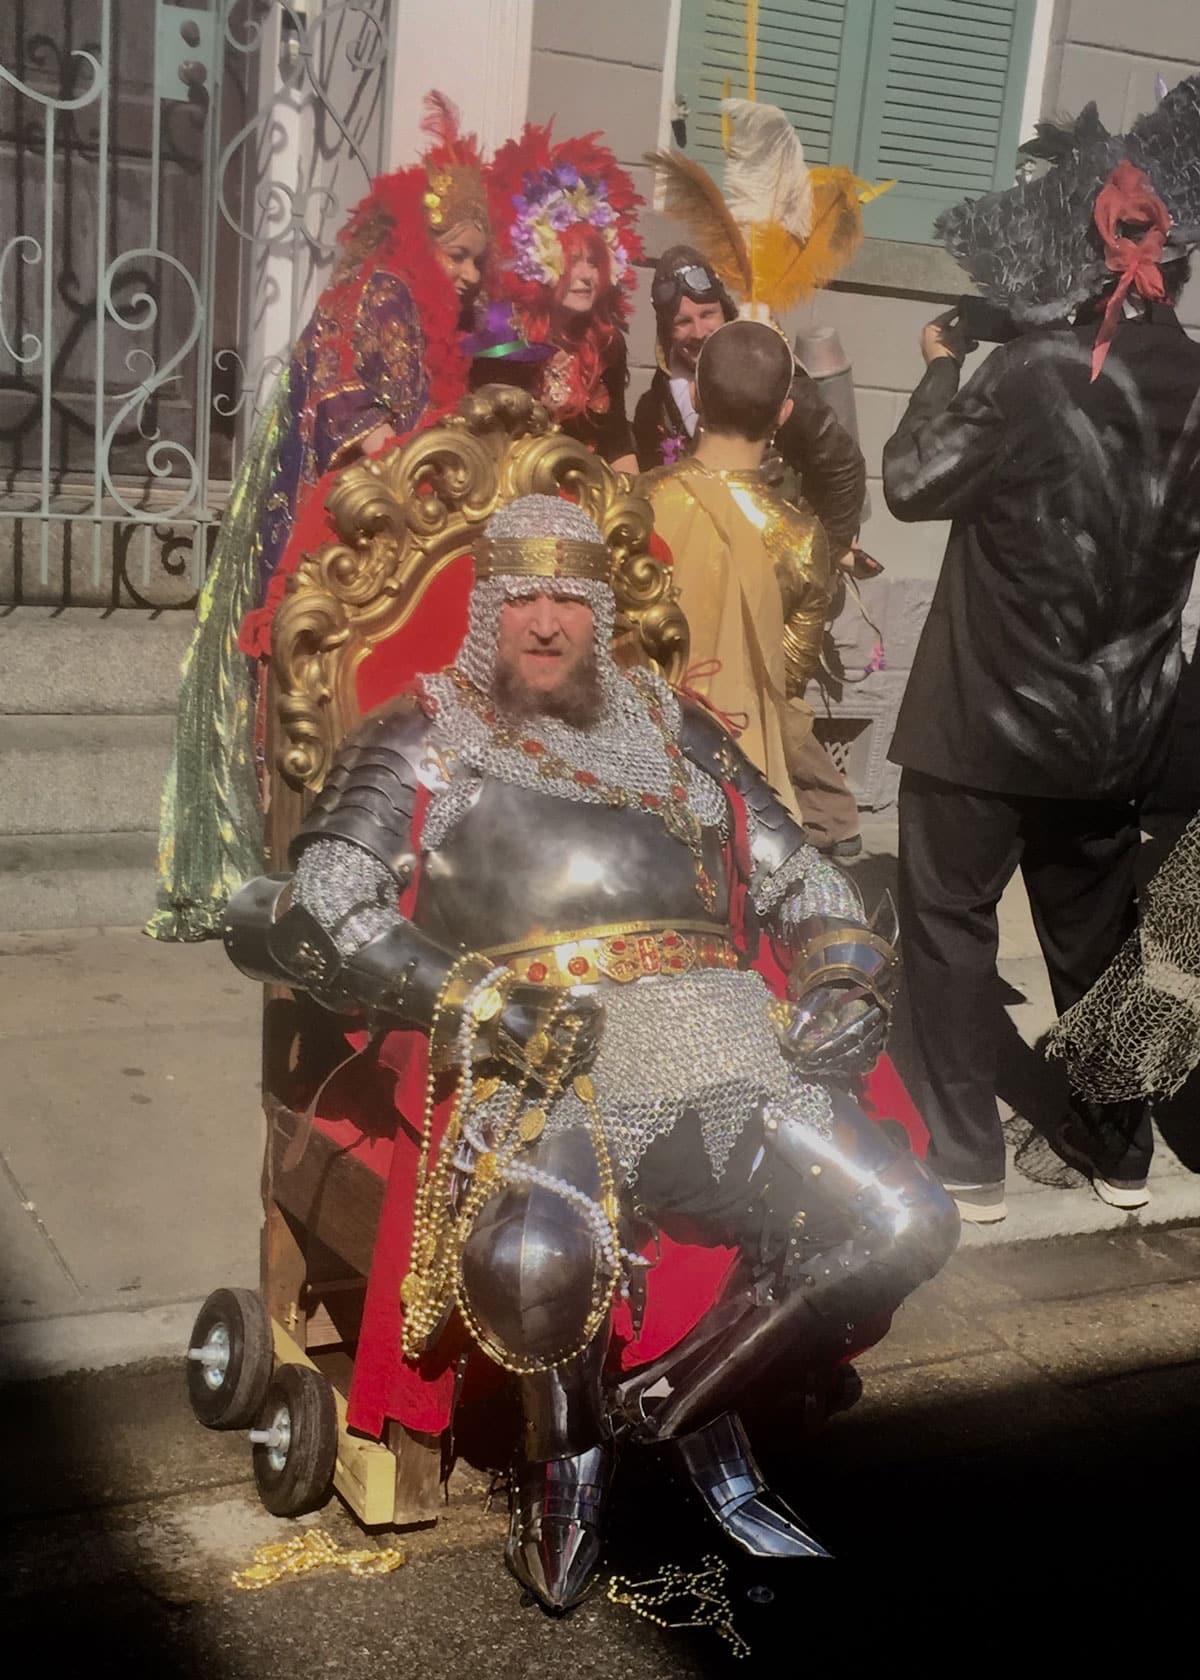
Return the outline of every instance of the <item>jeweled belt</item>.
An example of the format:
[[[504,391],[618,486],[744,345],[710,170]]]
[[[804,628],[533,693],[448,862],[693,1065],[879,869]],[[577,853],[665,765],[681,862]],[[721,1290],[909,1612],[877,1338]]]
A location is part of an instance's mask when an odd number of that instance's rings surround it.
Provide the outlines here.
[[[738,967],[738,955],[728,929],[700,922],[610,924],[554,933],[540,945],[488,947],[484,954],[508,965],[522,979],[553,987],[596,984],[603,978],[622,983],[657,976],[676,977],[698,969]]]

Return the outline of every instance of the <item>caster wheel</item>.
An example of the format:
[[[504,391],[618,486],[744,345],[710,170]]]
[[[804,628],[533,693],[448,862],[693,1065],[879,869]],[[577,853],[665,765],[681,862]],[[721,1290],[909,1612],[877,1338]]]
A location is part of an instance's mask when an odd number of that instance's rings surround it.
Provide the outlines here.
[[[297,1516],[321,1507],[330,1495],[337,1454],[338,1434],[337,1412],[332,1390],[325,1377],[309,1366],[288,1364],[277,1367],[260,1407],[256,1427],[249,1433],[253,1446],[253,1467],[259,1494],[266,1509],[276,1516]]]
[[[195,1321],[189,1344],[187,1378],[189,1398],[196,1418],[208,1428],[244,1428],[254,1421],[270,1381],[273,1364],[273,1340],[270,1320],[259,1294],[245,1289],[220,1289],[209,1295]]]

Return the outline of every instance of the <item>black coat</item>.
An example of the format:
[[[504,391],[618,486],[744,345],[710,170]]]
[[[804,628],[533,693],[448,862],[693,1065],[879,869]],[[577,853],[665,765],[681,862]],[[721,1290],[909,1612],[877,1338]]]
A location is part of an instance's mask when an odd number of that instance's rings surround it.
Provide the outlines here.
[[[865,462],[858,446],[823,399],[816,382],[807,374],[799,371],[792,387],[793,413],[775,435],[774,450],[798,481],[792,491],[805,499],[821,521],[829,539],[831,557],[837,558],[851,546],[858,532],[866,486]],[[671,391],[669,376],[659,368],[636,406],[633,427],[639,470],[646,471],[668,464],[692,445]],[[679,440],[679,448],[663,453],[667,440]]]
[[[1054,797],[1135,797],[1150,788],[1158,772],[1181,665],[1180,622],[1200,539],[1200,352],[1165,306],[1151,306],[1145,318],[1121,323],[1099,380],[1089,382],[1095,322],[1031,331],[996,349],[960,392],[956,362],[940,357],[930,365],[883,457],[884,489],[890,511],[901,520],[952,519],[943,568],[916,654],[891,749],[893,761],[946,780],[1001,793]]]

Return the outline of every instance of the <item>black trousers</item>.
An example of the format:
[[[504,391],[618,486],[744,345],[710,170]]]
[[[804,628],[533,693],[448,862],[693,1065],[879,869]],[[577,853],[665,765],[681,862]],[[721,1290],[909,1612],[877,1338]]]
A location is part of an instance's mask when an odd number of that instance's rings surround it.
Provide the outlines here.
[[[995,1094],[998,1017],[997,901],[1020,866],[1059,1013],[1081,998],[1111,961],[1136,923],[1135,863],[1141,838],[1137,803],[1023,797],[984,792],[905,769],[899,796],[899,909],[902,957],[923,1081],[921,1108],[931,1134],[930,1163],[947,1184],[995,1183],[1005,1177],[1005,1153]],[[1131,1178],[1145,1171],[1152,1145],[1148,1107],[1143,1104],[1084,1105],[1075,1105],[1096,1135],[1100,1170]]]

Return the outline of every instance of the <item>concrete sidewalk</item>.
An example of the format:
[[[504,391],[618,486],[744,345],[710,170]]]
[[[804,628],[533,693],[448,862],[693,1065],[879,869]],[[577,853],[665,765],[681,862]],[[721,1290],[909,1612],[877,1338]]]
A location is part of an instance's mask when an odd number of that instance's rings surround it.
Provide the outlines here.
[[[232,970],[219,944],[162,945],[131,929],[0,935],[0,1175],[0,1371],[38,1376],[178,1353],[198,1304],[214,1287],[257,1283],[260,1167],[264,1130],[259,1104],[259,990]],[[1151,1205],[1136,1216],[1117,1213],[1038,1144],[1018,1115],[1010,1122],[1009,1218],[1001,1225],[964,1230],[963,1249],[1141,1225],[1200,1222],[1200,1182],[1163,1143],[1154,1164]],[[1053,1102],[1057,1077],[1030,1049],[1053,1016],[1048,990],[1023,894],[1014,888],[1002,906],[1001,968],[1013,1031],[1005,1048],[1002,1087],[1023,1114]],[[866,825],[867,855],[856,870],[869,903],[894,880],[895,824],[883,818]],[[901,1019],[893,1049],[903,1072],[908,1051]]]
[[[32,1374],[126,1362],[184,1346],[197,1301],[222,1284],[255,1286],[258,1274],[259,1186],[264,1125],[258,1101],[260,990],[234,972],[218,942],[189,946],[159,944],[133,928],[0,935],[0,1322],[0,1368]]]

